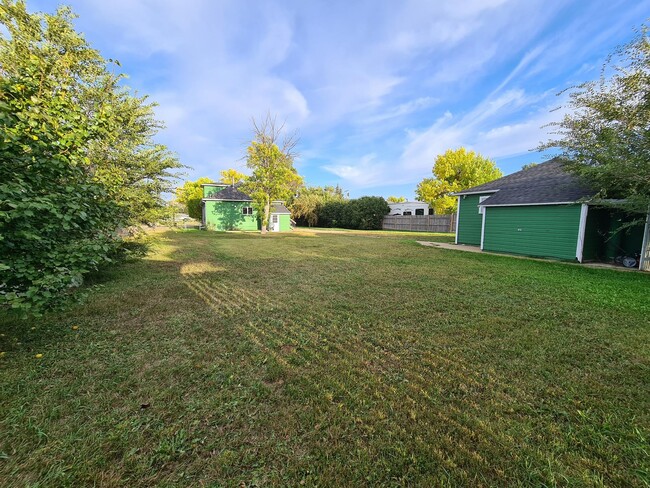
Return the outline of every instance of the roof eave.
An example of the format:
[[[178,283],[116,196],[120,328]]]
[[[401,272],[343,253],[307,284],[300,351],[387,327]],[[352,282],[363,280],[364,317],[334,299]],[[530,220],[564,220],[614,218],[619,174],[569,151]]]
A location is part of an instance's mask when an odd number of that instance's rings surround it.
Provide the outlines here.
[[[542,202],[520,203],[493,204],[492,205],[488,204],[480,204],[476,206],[489,207],[502,207],[525,206],[531,206],[554,205],[569,205],[574,204],[587,203],[580,201],[564,201],[560,202]]]
[[[499,189],[495,189],[497,190],[493,190],[473,191],[464,191],[451,193],[448,195],[454,196],[458,196],[471,195],[478,194],[495,193],[499,191]]]

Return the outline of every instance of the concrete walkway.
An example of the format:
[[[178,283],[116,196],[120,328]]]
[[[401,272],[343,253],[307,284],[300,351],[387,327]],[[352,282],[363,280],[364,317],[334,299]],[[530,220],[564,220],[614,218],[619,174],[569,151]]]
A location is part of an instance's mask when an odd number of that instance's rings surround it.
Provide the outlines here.
[[[578,265],[593,268],[608,269],[620,271],[640,271],[636,268],[626,268],[615,264],[598,262],[581,263],[555,260],[508,254],[490,252],[482,251],[479,246],[475,246],[460,244],[455,244],[439,242],[423,241],[416,241],[419,245],[451,250],[485,254],[522,259],[550,262],[555,262],[572,265]]]
[[[482,253],[480,247],[460,244],[453,244],[440,242],[420,241],[415,241],[419,244],[425,246],[441,248],[445,249],[465,251],[467,252]],[[488,254],[493,254],[492,252]]]

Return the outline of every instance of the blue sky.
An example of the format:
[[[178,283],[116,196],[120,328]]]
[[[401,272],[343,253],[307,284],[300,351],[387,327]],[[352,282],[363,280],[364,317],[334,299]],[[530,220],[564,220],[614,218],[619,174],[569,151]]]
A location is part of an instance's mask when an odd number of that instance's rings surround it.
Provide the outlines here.
[[[544,160],[544,155],[530,151],[548,136],[544,125],[562,118],[560,90],[598,77],[605,58],[616,46],[631,39],[633,33],[650,15],[650,1],[476,0],[436,1],[361,0],[357,1],[135,0],[68,0],[67,4],[80,16],[75,25],[106,58],[118,59],[129,76],[128,85],[160,104],[156,113],[168,126],[158,137],[189,166],[188,179],[204,176],[218,178],[220,170],[231,167],[244,170],[243,154],[251,136],[251,119],[270,111],[300,135],[298,169],[309,185],[339,184],[353,195],[401,195],[412,199],[417,182],[430,175],[435,156],[450,148],[465,146],[494,159],[505,174],[518,170],[524,163]],[[59,2],[28,0],[30,10],[53,11]]]

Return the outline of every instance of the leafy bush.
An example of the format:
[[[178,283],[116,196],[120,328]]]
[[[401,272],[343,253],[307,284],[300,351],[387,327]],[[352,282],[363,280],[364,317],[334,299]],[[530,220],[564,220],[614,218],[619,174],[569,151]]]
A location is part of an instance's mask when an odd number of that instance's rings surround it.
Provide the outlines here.
[[[324,203],[320,208],[317,221],[320,226],[325,227],[343,227],[344,214],[347,202],[343,201],[332,201]]]
[[[0,65],[2,69],[0,80],[0,305],[34,313],[62,306],[83,281],[84,276],[103,265],[136,251],[124,248],[117,230],[158,216],[164,203],[159,195],[168,188],[172,175],[168,170],[181,165],[164,147],[150,142],[160,124],[153,119],[153,107],[118,86],[120,77],[109,72],[106,62],[73,28],[70,9],[60,8],[55,15],[29,14],[23,2],[3,2],[0,12]]]
[[[339,227],[351,229],[361,229],[366,230],[381,229],[383,217],[390,212],[390,208],[384,198],[380,197],[367,197],[346,201],[326,202],[320,209],[318,220],[320,226],[327,227]]]
[[[323,206],[331,202],[344,202],[345,198],[343,190],[338,186],[334,187],[330,186],[321,187],[316,186],[312,187],[304,187],[300,189],[297,195],[290,199],[288,206],[291,210],[292,217],[300,225],[306,225],[310,227],[318,225],[321,212]]]
[[[381,230],[384,216],[390,212],[390,208],[385,199],[381,197],[365,196],[351,201],[350,207],[354,208],[355,215],[354,216],[357,227],[353,228],[368,230]]]
[[[149,253],[151,246],[151,238],[147,236],[143,231],[134,236],[123,238],[115,248],[110,256],[115,261],[127,261],[144,257]]]

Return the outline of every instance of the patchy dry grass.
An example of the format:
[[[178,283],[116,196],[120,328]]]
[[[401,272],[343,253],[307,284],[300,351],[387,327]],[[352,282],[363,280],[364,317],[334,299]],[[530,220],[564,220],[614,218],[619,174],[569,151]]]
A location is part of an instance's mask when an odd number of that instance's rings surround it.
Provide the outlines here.
[[[190,231],[159,234],[155,252],[148,259],[115,269],[96,279],[103,285],[81,307],[27,323],[2,315],[1,364],[0,486],[241,486],[414,486],[451,485],[482,486],[645,486],[649,483],[650,389],[650,276],[420,247],[413,241],[423,235],[307,231],[289,235],[222,234]],[[426,241],[450,237],[425,235]]]

